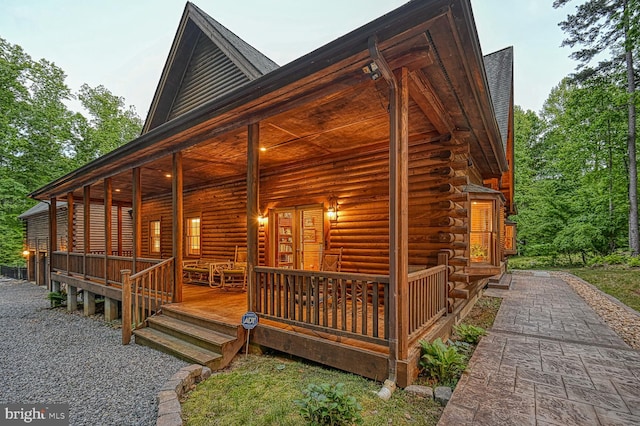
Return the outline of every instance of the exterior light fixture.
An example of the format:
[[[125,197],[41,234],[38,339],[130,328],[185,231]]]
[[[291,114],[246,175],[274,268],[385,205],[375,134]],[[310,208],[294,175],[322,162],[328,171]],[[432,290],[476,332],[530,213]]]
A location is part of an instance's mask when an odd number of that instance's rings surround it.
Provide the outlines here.
[[[25,249],[22,253],[22,254],[24,257],[28,257],[30,253],[29,251]]]
[[[170,178],[173,176],[169,173],[168,173],[164,175],[166,176],[164,177]]]
[[[264,147],[260,147],[260,151],[263,152],[264,152],[268,149],[267,148],[263,146]]]
[[[372,62],[362,68],[362,70],[365,74],[369,74],[371,79],[375,81],[381,77],[381,73],[376,63]]]
[[[332,224],[337,223],[338,219],[338,207],[337,198],[333,197],[332,196],[329,200],[329,205],[327,209],[327,217]]]
[[[258,222],[260,227],[264,227],[267,221],[267,216],[266,216],[261,213],[258,217]]]

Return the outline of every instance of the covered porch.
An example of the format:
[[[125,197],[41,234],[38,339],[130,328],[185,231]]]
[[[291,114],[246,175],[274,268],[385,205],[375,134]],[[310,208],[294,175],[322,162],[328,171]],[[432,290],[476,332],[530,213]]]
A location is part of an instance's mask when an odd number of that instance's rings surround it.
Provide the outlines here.
[[[144,327],[148,316],[165,306],[203,317],[218,316],[237,325],[243,312],[254,311],[261,317],[253,342],[379,380],[390,377],[403,387],[417,374],[418,340],[428,334],[447,312],[461,312],[474,296],[482,270],[469,274],[469,196],[463,186],[502,174],[506,167],[469,4],[464,1],[413,2],[293,62],[149,131],[130,143],[31,194],[50,203],[49,238],[52,282],[121,302],[124,326]],[[247,291],[193,288],[184,284],[184,261],[231,261],[236,247],[246,247]],[[323,251],[340,248],[344,252],[341,271],[322,271],[317,261]],[[56,228],[56,202],[66,200],[68,224],[65,246]],[[89,212],[102,207],[105,219],[99,222]],[[190,291],[203,293],[192,301]]]

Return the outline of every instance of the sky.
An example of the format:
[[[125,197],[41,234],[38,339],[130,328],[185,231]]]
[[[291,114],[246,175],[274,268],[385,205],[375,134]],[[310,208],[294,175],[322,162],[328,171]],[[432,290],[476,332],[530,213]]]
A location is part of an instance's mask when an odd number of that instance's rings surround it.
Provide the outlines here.
[[[125,98],[125,103],[134,107],[143,120],[148,110],[184,8],[186,0],[0,0],[0,37],[10,43],[19,45],[34,59],[45,58],[63,69],[67,75],[66,84],[76,93],[84,82],[93,87],[103,85],[114,94]],[[192,0],[197,6],[281,66],[404,4],[407,0]],[[560,47],[564,36],[557,24],[567,16],[568,9],[553,10],[552,0],[471,0],[479,38],[484,55],[508,46],[514,46],[514,95],[516,105],[538,112],[554,86],[575,69],[576,63],[569,58],[570,49]],[[73,110],[81,109],[78,101],[69,103]]]

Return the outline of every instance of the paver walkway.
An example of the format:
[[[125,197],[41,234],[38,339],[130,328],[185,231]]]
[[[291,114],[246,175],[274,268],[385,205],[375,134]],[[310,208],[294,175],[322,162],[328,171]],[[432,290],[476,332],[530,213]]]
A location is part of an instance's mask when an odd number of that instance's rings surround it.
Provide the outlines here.
[[[595,425],[640,425],[640,353],[627,346],[577,294],[563,281],[544,272],[513,275],[512,289],[499,291],[504,298],[492,330],[480,342],[470,362],[468,371],[461,379],[440,420],[439,425]]]

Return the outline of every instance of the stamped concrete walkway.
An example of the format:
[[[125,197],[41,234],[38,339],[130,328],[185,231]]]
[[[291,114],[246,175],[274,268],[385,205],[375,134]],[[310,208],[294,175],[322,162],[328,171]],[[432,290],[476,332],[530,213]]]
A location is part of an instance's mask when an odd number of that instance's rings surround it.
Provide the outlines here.
[[[565,282],[544,272],[514,274],[512,288],[508,290],[490,291],[504,298],[491,332],[482,339],[440,420],[439,425],[580,425],[640,425],[640,352],[629,348]]]

